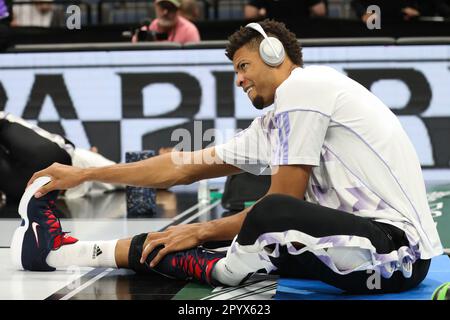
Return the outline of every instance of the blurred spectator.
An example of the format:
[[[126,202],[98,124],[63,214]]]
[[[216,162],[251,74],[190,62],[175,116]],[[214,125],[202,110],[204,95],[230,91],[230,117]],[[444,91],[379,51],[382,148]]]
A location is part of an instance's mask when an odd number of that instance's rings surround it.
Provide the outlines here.
[[[450,0],[419,0],[419,10],[421,14],[421,16],[426,16],[430,17],[437,16],[448,18],[450,17]]]
[[[37,3],[25,4],[19,4],[25,1],[15,0],[13,8],[13,17],[12,26],[24,26],[45,27],[49,27],[60,26],[64,25],[64,12],[60,9],[55,8],[54,4],[52,4],[53,0],[48,0],[30,1]]]
[[[244,8],[244,15],[246,19],[253,20],[257,20],[265,18],[269,18],[284,22],[289,22],[298,21],[299,19],[317,16],[327,16],[327,8],[324,0],[248,0]]]
[[[5,24],[9,25],[11,18],[10,10],[11,6],[11,0],[0,0],[0,24]]]
[[[164,40],[172,42],[184,43],[191,42],[199,42],[200,38],[199,31],[195,25],[180,14],[180,8],[181,4],[180,0],[155,0],[156,19],[148,26],[143,26],[140,31],[147,31],[150,33],[155,33],[156,35],[153,40]],[[139,42],[139,37],[135,34],[132,39],[132,42]],[[165,34],[165,37],[161,37],[161,34]]]
[[[380,9],[381,17],[381,21],[405,21],[412,20],[419,17],[420,13],[418,9],[418,0],[352,0],[351,5],[354,10],[356,14],[363,22],[367,22],[367,21],[374,13],[367,13],[367,8],[372,5],[377,5]]]
[[[195,22],[199,20],[200,16],[200,8],[197,0],[181,0],[180,11],[180,15],[192,22]]]
[[[9,27],[11,19],[11,1],[9,0],[0,0],[0,51],[4,50],[5,49],[9,46],[10,38],[10,29]]]

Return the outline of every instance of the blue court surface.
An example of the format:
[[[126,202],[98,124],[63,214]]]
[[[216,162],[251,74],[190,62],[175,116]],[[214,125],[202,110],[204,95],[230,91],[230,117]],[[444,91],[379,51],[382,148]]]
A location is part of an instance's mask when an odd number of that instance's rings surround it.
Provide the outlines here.
[[[428,275],[424,281],[416,288],[405,292],[394,294],[368,295],[352,295],[343,293],[343,291],[319,281],[310,280],[288,279],[279,279],[276,294],[274,298],[277,300],[430,300],[435,289],[444,282],[450,282],[450,259],[446,254],[438,257],[433,258]]]

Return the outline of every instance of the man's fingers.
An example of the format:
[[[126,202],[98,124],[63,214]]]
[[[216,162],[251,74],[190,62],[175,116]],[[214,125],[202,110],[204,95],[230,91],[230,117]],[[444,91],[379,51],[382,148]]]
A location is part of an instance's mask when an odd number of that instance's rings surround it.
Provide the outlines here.
[[[42,176],[43,176],[42,171],[37,171],[39,172],[34,173],[30,179],[29,180],[27,184],[27,187],[31,185],[36,179]]]
[[[160,245],[164,245],[164,239],[160,239],[158,240],[153,240],[148,242],[144,247],[144,248],[143,252],[141,256],[140,263],[142,264],[146,261],[148,256],[156,247]]]
[[[49,192],[55,190],[55,183],[52,181],[47,184],[43,186],[40,189],[39,188],[35,194],[35,197],[38,198],[43,196]]]
[[[144,240],[143,248],[145,249],[148,244],[153,241],[155,241],[164,237],[165,239],[165,237],[162,233],[164,232],[150,232],[152,233],[148,233],[145,242]]]
[[[153,268],[159,263],[162,258],[164,258],[165,255],[170,252],[170,251],[169,247],[164,247],[163,249],[159,250],[158,254],[154,257],[150,264],[150,267]]]

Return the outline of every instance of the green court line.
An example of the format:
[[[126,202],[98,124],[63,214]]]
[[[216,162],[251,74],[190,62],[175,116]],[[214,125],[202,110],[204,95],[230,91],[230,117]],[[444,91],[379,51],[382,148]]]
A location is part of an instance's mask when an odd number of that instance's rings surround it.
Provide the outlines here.
[[[199,300],[212,294],[212,292],[213,288],[209,286],[195,283],[189,283],[179,291],[172,299],[173,300]]]
[[[444,248],[450,248],[450,184],[437,186],[429,187],[427,191],[427,195],[430,208],[432,212],[434,220],[437,224],[437,229],[441,239]]]

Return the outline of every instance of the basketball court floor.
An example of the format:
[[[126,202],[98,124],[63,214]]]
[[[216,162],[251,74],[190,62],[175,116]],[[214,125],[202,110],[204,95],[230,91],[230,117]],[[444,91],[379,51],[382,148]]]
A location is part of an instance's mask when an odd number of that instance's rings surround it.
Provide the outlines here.
[[[72,268],[50,272],[31,272],[14,270],[10,262],[10,241],[14,231],[20,223],[15,204],[7,204],[0,209],[0,300],[130,300],[140,299],[158,300],[181,299],[271,299],[276,289],[276,279],[255,277],[249,280],[245,286],[234,288],[217,288],[213,290],[208,286],[169,279],[156,274],[138,275],[131,270],[98,268]],[[158,211],[153,215],[132,217],[127,215],[125,191],[120,191],[73,200],[60,199],[57,203],[61,222],[64,231],[70,231],[72,235],[81,240],[102,240],[126,238],[145,232],[162,230],[171,225],[185,224],[218,218],[228,214],[220,205],[220,200],[213,202],[208,206],[198,205],[196,189],[180,189],[173,191],[159,190],[157,194]],[[213,243],[212,246],[219,247],[227,243]]]
[[[71,268],[48,273],[44,272],[31,272],[14,270],[10,262],[10,240],[16,227],[20,224],[16,204],[5,204],[0,209],[0,300],[187,300],[228,300],[253,299],[264,300],[273,299],[276,293],[277,285],[277,277],[252,277],[244,285],[233,288],[211,288],[207,286],[164,278],[158,274],[138,275],[131,270],[98,268]],[[127,215],[125,191],[120,191],[73,200],[60,199],[57,204],[63,229],[80,240],[103,240],[125,238],[144,232],[163,230],[169,226],[209,220],[229,215],[217,200],[206,206],[198,204],[195,186],[188,188],[174,188],[169,191],[160,189],[157,195],[158,211],[152,215],[132,217]],[[427,187],[429,202],[445,248],[450,248],[450,185],[441,185]],[[224,247],[227,243],[212,243],[205,246]]]

